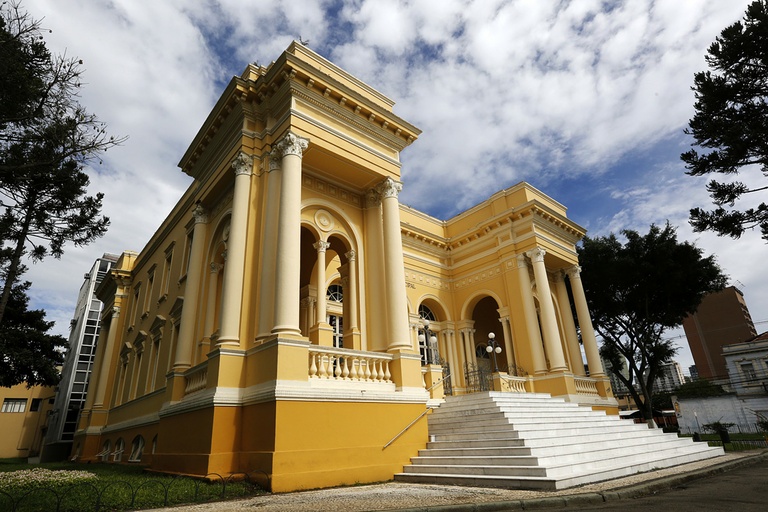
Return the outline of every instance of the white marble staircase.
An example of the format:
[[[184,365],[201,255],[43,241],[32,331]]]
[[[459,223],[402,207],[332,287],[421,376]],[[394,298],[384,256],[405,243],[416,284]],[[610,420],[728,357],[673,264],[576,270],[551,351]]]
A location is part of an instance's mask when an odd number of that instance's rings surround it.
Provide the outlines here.
[[[445,402],[428,416],[431,441],[394,479],[404,482],[503,487],[519,489],[556,490],[723,455],[723,449],[700,443],[639,424],[542,394],[525,394],[484,392],[447,398]]]

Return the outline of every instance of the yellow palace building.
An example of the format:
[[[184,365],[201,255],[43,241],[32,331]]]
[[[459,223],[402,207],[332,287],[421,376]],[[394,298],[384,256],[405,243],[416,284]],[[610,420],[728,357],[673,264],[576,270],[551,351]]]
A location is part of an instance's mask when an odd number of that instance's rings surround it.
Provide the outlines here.
[[[97,356],[73,448],[79,461],[137,461],[159,471],[190,474],[253,472],[267,475],[273,492],[392,479],[428,441],[429,407],[439,404],[445,394],[464,395],[483,389],[521,393],[546,393],[598,409],[617,411],[600,359],[581,283],[575,245],[586,231],[567,218],[565,207],[524,182],[513,186],[449,220],[440,220],[400,204],[400,152],[417,139],[419,130],[393,113],[391,100],[301,44],[294,43],[270,66],[249,65],[241,76],[233,78],[180,162],[181,169],[195,180],[140,253],[124,251],[96,293],[105,304]]]

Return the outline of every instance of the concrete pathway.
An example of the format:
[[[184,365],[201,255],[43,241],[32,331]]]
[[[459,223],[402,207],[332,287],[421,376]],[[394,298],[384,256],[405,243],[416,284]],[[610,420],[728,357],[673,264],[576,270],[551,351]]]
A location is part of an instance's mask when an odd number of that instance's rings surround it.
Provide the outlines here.
[[[628,506],[635,509],[648,498],[653,505],[663,504],[664,508],[681,512],[688,510],[735,510],[745,512],[768,510],[768,450],[760,453],[751,452],[729,453],[721,457],[561,491],[524,491],[490,488],[388,483],[259,496],[233,501],[181,506],[172,510],[183,512],[222,512],[252,510],[267,512],[336,512],[396,510],[403,512],[491,511],[560,508],[583,510],[625,510]]]

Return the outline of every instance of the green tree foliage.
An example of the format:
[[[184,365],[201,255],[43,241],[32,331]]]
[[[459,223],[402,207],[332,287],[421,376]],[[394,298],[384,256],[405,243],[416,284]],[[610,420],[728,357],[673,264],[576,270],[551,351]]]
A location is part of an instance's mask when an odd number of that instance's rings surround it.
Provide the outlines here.
[[[679,398],[693,398],[712,397],[725,395],[726,393],[720,385],[714,384],[705,379],[699,379],[694,381],[685,383],[678,387],[673,394]]]
[[[109,220],[100,214],[103,194],[87,195],[89,177],[83,170],[86,163],[98,158],[101,152],[121,142],[107,135],[104,125],[94,115],[87,112],[77,101],[83,62],[63,55],[53,56],[44,45],[40,23],[22,11],[18,0],[0,3],[0,247],[9,250],[3,271],[5,279],[0,297],[0,326],[17,279],[24,254],[40,260],[49,254],[59,258],[67,241],[77,246],[87,244],[106,232]]]
[[[58,383],[61,376],[57,367],[63,363],[66,341],[62,336],[48,334],[54,323],[45,320],[45,312],[41,310],[29,310],[27,291],[31,285],[28,281],[12,287],[4,320],[0,328],[0,386],[7,388],[24,382],[30,387],[38,384],[52,386]]]
[[[756,0],[748,7],[743,21],[739,21],[725,28],[708,49],[706,60],[710,70],[695,74],[693,89],[696,95],[695,114],[685,132],[693,136],[696,146],[705,149],[701,152],[693,149],[681,155],[689,175],[698,176],[719,173],[731,178],[743,170],[758,171],[768,178],[768,5],[765,0]],[[740,180],[722,181],[712,180],[706,185],[716,207],[710,211],[695,207],[690,212],[690,222],[696,231],[711,230],[722,236],[740,237],[745,230],[757,227],[761,230],[762,238],[768,241],[768,206],[764,201],[755,207],[742,210],[735,208],[735,203],[744,195],[767,190],[768,186],[750,187]]]
[[[713,256],[703,257],[701,249],[687,242],[678,242],[674,228],[668,224],[663,228],[653,225],[645,236],[629,229],[620,232],[627,240],[623,244],[616,235],[593,238],[585,237],[578,251],[584,277],[583,282],[596,333],[602,339],[601,354],[610,364],[611,370],[628,389],[635,403],[646,419],[652,419],[652,402],[654,382],[662,370],[662,364],[670,361],[676,352],[673,342],[663,338],[665,330],[681,325],[684,316],[696,310],[704,294],[723,288],[726,280]]]

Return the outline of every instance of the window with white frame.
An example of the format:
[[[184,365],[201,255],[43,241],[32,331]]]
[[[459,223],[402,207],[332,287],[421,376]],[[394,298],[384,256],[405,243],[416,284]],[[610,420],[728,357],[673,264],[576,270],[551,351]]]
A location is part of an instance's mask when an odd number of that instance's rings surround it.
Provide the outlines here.
[[[757,378],[753,363],[751,362],[741,363],[741,371],[745,379],[749,381],[754,380]]]
[[[115,451],[111,453],[113,457],[113,461],[118,462],[122,461],[122,455],[124,451],[125,444],[122,438],[119,438],[115,445]]]
[[[137,435],[132,442],[132,448],[131,453],[129,458],[129,462],[140,462],[142,456],[145,443],[143,436]]]
[[[343,289],[341,285],[337,284],[331,284],[327,290],[326,298],[330,305],[326,320],[333,330],[333,346],[337,348],[343,348],[343,317],[338,312],[341,308],[343,301]]]
[[[22,413],[26,411],[27,399],[21,398],[5,398],[2,405],[2,413]]]

